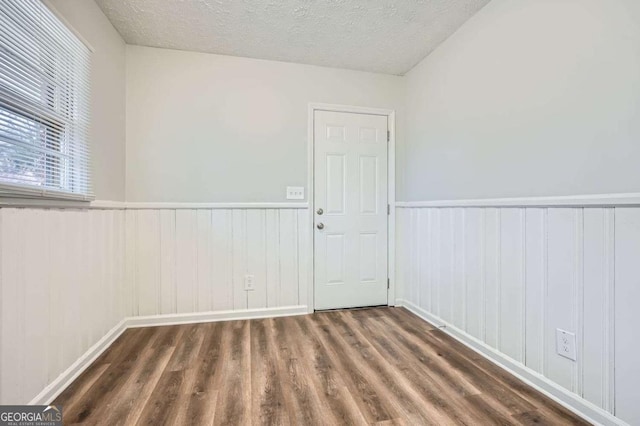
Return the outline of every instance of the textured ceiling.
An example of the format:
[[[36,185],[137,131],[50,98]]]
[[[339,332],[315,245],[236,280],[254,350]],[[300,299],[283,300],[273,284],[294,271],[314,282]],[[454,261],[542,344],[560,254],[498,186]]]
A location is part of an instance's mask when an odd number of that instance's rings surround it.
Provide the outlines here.
[[[427,55],[490,0],[96,0],[127,43],[131,44],[283,61],[402,75]]]

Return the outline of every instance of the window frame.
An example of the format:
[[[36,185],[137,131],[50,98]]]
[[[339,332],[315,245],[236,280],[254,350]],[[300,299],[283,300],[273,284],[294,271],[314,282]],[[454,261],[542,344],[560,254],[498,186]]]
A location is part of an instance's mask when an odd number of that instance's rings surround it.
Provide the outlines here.
[[[41,0],[42,8],[49,12],[47,19],[55,21],[49,32],[50,42],[60,46],[51,50],[38,50],[38,41],[32,42],[36,48],[37,63],[31,63],[12,52],[10,43],[6,51],[26,69],[33,71],[34,75],[42,75],[40,99],[11,88],[12,78],[0,82],[0,110],[6,114],[6,122],[11,122],[11,116],[24,121],[21,129],[26,137],[23,142],[19,139],[4,139],[8,147],[24,147],[26,153],[42,153],[44,162],[36,170],[42,172],[41,183],[32,185],[21,181],[19,173],[12,183],[10,177],[0,177],[0,204],[13,204],[22,199],[27,200],[29,205],[38,200],[51,201],[80,201],[87,202],[95,199],[92,191],[89,129],[90,125],[90,99],[91,57],[94,50],[46,0]],[[73,44],[65,44],[53,34],[58,25],[68,31],[67,37],[71,37],[86,49],[86,56],[75,56]],[[38,143],[30,143],[27,134],[32,122]],[[79,125],[85,129],[77,139],[71,140],[71,134],[78,130]],[[63,71],[64,79],[59,76],[60,67],[78,67],[72,71]],[[75,112],[78,104],[85,104],[80,112]],[[63,56],[52,55],[59,50]]]

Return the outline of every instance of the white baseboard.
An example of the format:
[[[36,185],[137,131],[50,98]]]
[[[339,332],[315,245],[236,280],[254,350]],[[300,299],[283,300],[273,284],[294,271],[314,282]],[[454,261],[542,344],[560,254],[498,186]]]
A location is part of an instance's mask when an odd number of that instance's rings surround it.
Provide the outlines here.
[[[404,307],[425,321],[441,329],[449,335],[540,392],[586,420],[594,424],[617,426],[629,426],[627,423],[564,388],[533,370],[501,353],[455,326],[446,322],[407,300],[397,299],[396,306]]]
[[[77,360],[33,399],[28,403],[31,405],[48,405],[82,373],[126,330],[126,320],[123,319],[95,344],[91,347]]]
[[[51,403],[76,379],[128,328],[210,322],[221,321],[267,318],[300,315],[309,313],[306,305],[273,308],[218,311],[198,313],[174,314],[133,317],[128,317],[122,320],[58,377],[29,402],[30,405],[47,405]]]
[[[289,316],[308,314],[307,305],[301,305],[299,306],[293,306],[273,308],[218,311],[194,313],[174,314],[131,317],[126,319],[127,324],[127,328],[184,324],[236,320],[240,320]]]

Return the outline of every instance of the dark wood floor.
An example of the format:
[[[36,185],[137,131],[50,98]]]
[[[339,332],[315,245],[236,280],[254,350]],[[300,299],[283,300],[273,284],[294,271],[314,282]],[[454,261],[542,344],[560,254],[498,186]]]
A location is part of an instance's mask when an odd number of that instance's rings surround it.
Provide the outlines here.
[[[577,417],[438,330],[401,308],[376,308],[372,309],[327,312],[295,317],[131,329],[126,331],[95,363],[58,397],[55,403],[63,405],[64,424],[216,424],[243,425],[247,424],[302,425],[380,424],[433,425],[587,424]]]

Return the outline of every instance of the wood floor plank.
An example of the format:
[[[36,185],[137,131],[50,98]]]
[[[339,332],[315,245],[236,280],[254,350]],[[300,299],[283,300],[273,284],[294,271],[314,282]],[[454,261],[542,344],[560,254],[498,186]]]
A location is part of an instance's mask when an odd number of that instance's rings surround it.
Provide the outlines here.
[[[273,321],[274,339],[277,344],[278,359],[280,363],[281,379],[285,385],[288,392],[289,418],[293,424],[310,424],[324,417],[328,424],[333,423],[331,412],[323,409],[320,399],[308,376],[305,366],[301,362],[300,350],[298,344],[302,337],[296,334],[288,324],[289,318],[283,318]]]
[[[251,399],[250,376],[251,372],[250,359],[250,327],[248,321],[231,321],[230,326],[225,331],[231,333],[230,344],[223,348],[225,352],[225,366],[218,391],[214,421],[215,425],[246,425],[251,424]]]
[[[286,407],[284,392],[280,378],[281,372],[279,366],[275,342],[270,337],[272,324],[269,319],[252,321],[250,330],[251,338],[251,358],[252,378],[251,384],[252,404],[252,419],[259,419],[263,424],[289,425],[290,421]]]
[[[434,394],[427,396],[412,386],[407,377],[401,374],[387,358],[378,351],[360,331],[358,327],[351,326],[344,320],[350,314],[341,312],[335,312],[325,317],[326,321],[334,326],[346,345],[347,351],[351,350],[351,356],[367,367],[370,374],[376,375],[382,386],[389,393],[384,395],[389,401],[393,401],[398,413],[410,420],[415,424],[433,424],[437,425],[454,424],[456,419],[452,416],[453,412],[450,408],[445,398],[438,398],[437,403],[433,404]],[[424,410],[424,406],[432,406],[432,410]]]
[[[365,425],[534,425],[584,425],[589,424],[459,342],[402,308],[374,308],[368,309],[322,312],[304,316],[129,329],[53,402],[63,406],[64,424],[215,425]]]
[[[178,408],[175,402],[178,397],[183,380],[184,375],[184,371],[180,370],[165,370],[148,401],[145,405],[144,409],[139,418],[137,425],[167,425],[176,424],[174,422]]]
[[[535,406],[513,391],[495,376],[497,367],[485,369],[479,365],[480,360],[472,359],[465,357],[464,352],[452,351],[451,345],[454,345],[451,338],[443,334],[440,330],[434,329],[424,332],[412,324],[403,323],[403,327],[398,329],[397,341],[413,351],[421,351],[425,353],[435,353],[446,362],[450,371],[456,371],[461,373],[477,387],[483,389],[484,393],[491,396],[497,405],[506,405],[512,414],[534,410]],[[383,318],[387,324],[395,324],[391,319]],[[443,344],[442,336],[446,337]],[[455,348],[462,351],[462,348]]]
[[[146,346],[150,345],[156,336],[157,330],[152,328],[143,329],[138,333],[129,333],[130,338],[121,340],[125,348],[116,355],[113,350],[114,356],[109,366],[101,376],[88,390],[71,410],[64,410],[65,424],[90,423],[99,421],[110,406],[112,402],[119,394],[131,371],[135,369]],[[97,364],[93,364],[90,368],[94,368]]]
[[[306,363],[308,373],[316,388],[318,393],[326,402],[334,418],[339,424],[358,425],[368,424],[351,393],[340,376],[340,372],[332,362],[324,345],[310,330],[307,316],[291,317],[299,334],[304,337],[302,361]]]
[[[371,341],[381,348],[381,352],[385,353],[387,358],[393,361],[401,362],[399,367],[412,377],[423,376],[436,384],[449,390],[454,390],[457,395],[464,396],[481,393],[475,386],[463,375],[452,369],[438,353],[427,346],[414,344],[403,338],[395,328],[390,328],[378,315],[374,317],[363,317],[354,311],[351,315],[357,322],[357,326],[366,331]]]
[[[175,346],[162,344],[157,345],[157,341],[164,342],[172,340],[174,336],[180,332],[181,328],[159,327],[157,331],[155,342],[145,348],[135,369],[131,371],[127,380],[122,386],[123,391],[119,393],[104,420],[108,424],[135,424],[142,412],[147,401],[150,397],[175,350]]]
[[[396,414],[388,401],[381,397],[381,394],[386,392],[383,388],[372,383],[375,377],[368,377],[362,371],[358,363],[347,354],[343,346],[339,344],[333,335],[333,330],[320,319],[326,314],[317,313],[309,318],[310,329],[319,339],[328,351],[330,357],[333,363],[338,368],[350,391],[354,393],[354,399],[365,417],[368,423],[374,423],[392,419]]]
[[[226,343],[222,337],[224,327],[229,324],[219,323],[213,323],[203,324],[204,338],[193,367],[195,380],[193,381],[185,407],[185,411],[182,419],[186,424],[197,425],[212,424],[215,413],[218,395],[216,379],[220,380],[221,372],[224,367],[222,361],[221,346]]]
[[[70,385],[57,399],[57,403],[63,405],[67,411],[73,412],[77,410],[77,404],[84,402],[83,397],[108,368],[111,364],[105,363],[101,364],[95,364]]]
[[[446,369],[438,365],[439,357],[412,351],[395,344],[395,336],[387,334],[387,328],[373,317],[367,320],[355,322],[353,315],[346,313],[346,319],[347,325],[355,329],[360,328],[365,331],[371,343],[378,351],[382,357],[395,367],[396,375],[405,379],[420,397],[420,403],[429,407],[427,411],[431,413],[437,413],[446,420],[436,419],[438,423],[453,419],[455,424],[476,424],[491,420],[470,409],[464,400],[463,396],[481,393],[476,388],[472,388],[472,393],[466,390],[460,391],[460,387],[452,375],[446,373]]]

